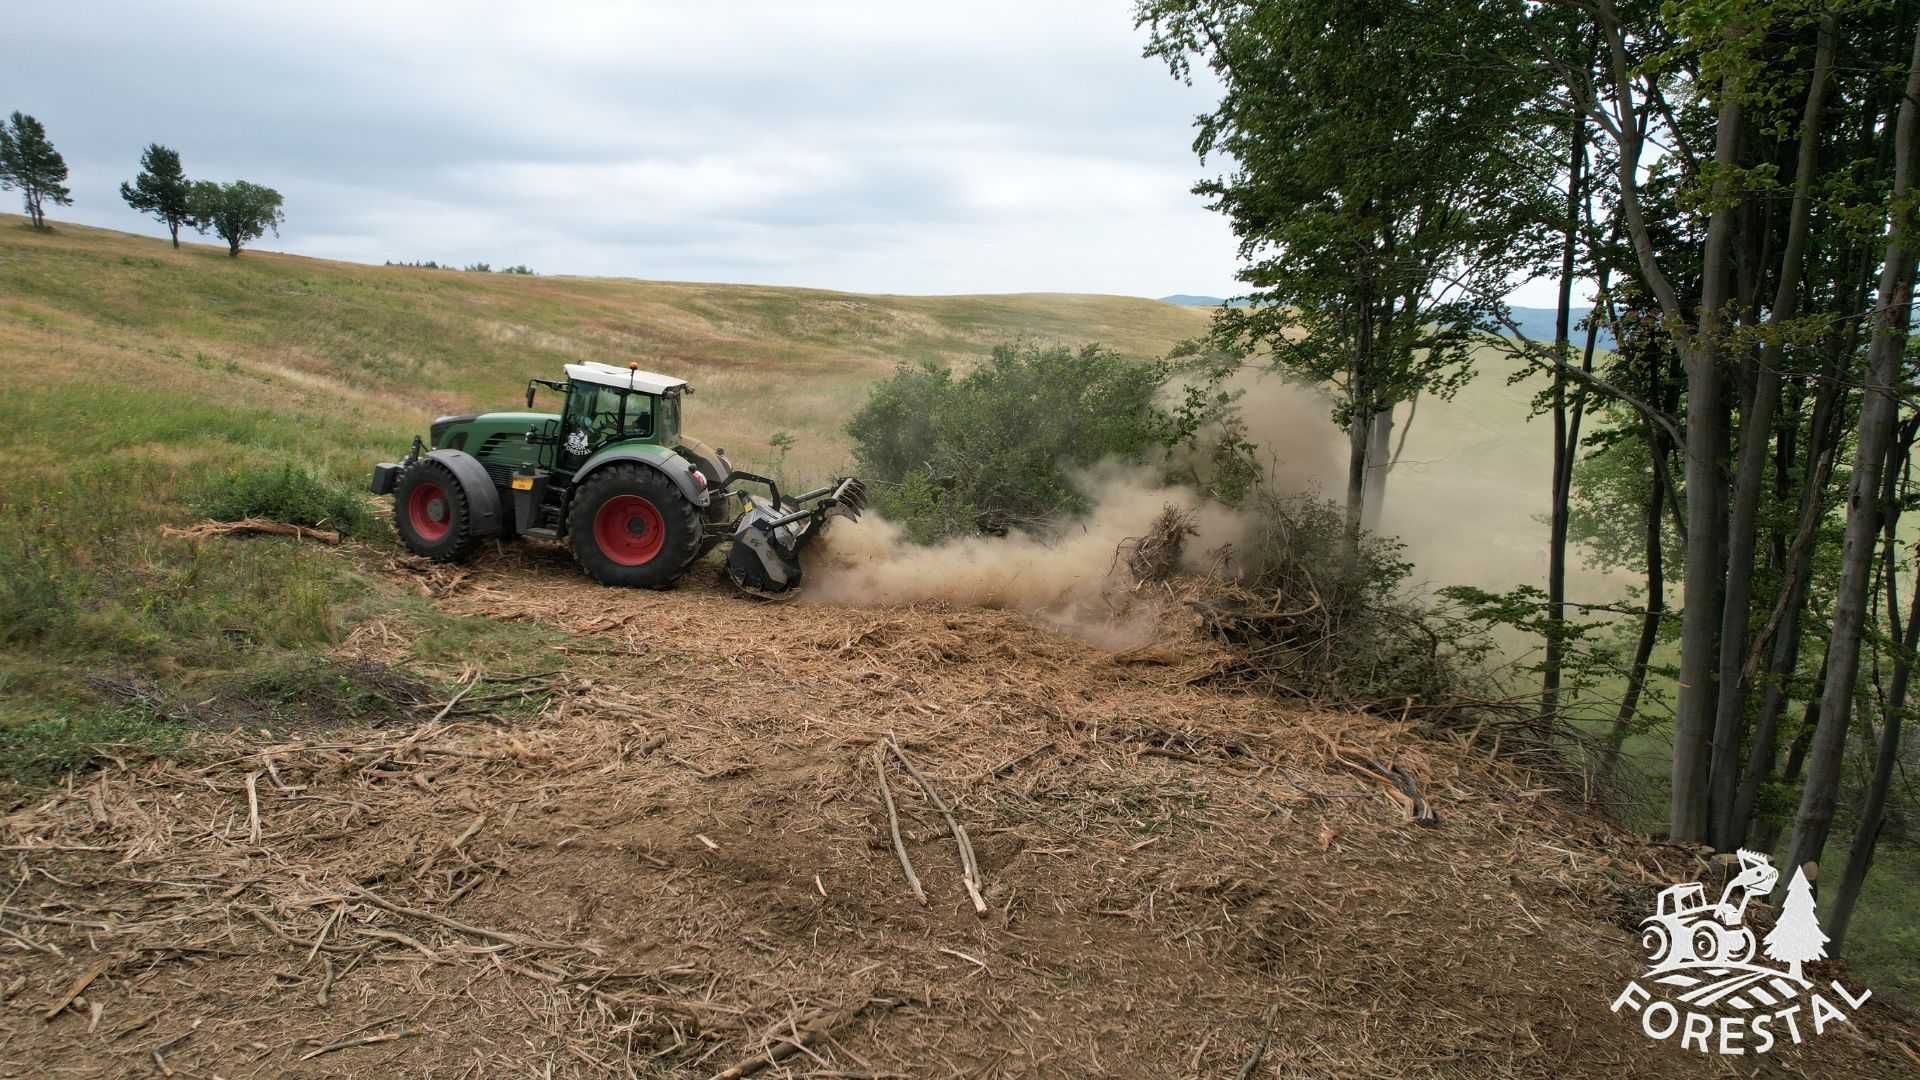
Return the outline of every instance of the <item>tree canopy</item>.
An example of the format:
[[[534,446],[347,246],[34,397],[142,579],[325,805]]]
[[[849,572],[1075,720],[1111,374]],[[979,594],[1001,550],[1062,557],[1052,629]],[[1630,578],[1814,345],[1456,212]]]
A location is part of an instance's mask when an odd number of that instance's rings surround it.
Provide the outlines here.
[[[47,138],[45,128],[39,120],[16,110],[12,113],[8,124],[0,126],[0,190],[21,189],[28,217],[35,228],[45,228],[44,205],[50,201],[57,205],[71,205],[70,191],[65,185],[69,170],[62,157]]]
[[[284,222],[282,195],[274,189],[242,180],[224,184],[208,181],[197,181],[191,185],[188,203],[191,224],[201,233],[212,232],[227,241],[230,257],[237,257],[244,245],[271,231],[277,236],[277,227]]]
[[[189,200],[191,186],[184,173],[178,152],[156,143],[148,146],[141,156],[141,171],[133,182],[120,184],[120,192],[124,201],[135,210],[150,214],[162,222],[169,230],[174,248],[178,248],[180,227],[191,222]]]
[[[1541,259],[1553,163],[1538,152],[1540,120],[1529,108],[1543,80],[1510,58],[1523,47],[1526,5],[1516,0],[1485,4],[1407,4],[1383,0],[1310,0],[1257,4],[1210,0],[1142,0],[1135,19],[1152,32],[1146,54],[1162,59],[1176,77],[1188,78],[1196,56],[1223,85],[1216,109],[1198,118],[1194,150],[1203,158],[1224,157],[1232,169],[1195,186],[1228,220],[1239,240],[1250,305],[1223,309],[1215,327],[1223,345],[1268,354],[1281,368],[1339,392],[1334,418],[1352,438],[1348,493],[1350,544],[1357,544],[1363,509],[1375,517],[1385,476],[1384,444],[1394,405],[1426,392],[1447,397],[1471,375],[1468,353],[1480,330],[1493,326],[1490,304]]]

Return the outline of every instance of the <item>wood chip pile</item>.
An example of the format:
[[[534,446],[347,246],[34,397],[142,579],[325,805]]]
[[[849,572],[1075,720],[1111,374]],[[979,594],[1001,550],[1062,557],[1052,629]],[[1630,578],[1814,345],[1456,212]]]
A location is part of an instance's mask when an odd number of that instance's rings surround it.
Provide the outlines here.
[[[897,1077],[915,1076],[1702,1077],[1703,1059],[1648,1040],[1607,1004],[1642,964],[1633,926],[1659,886],[1697,874],[1696,862],[1565,810],[1553,790],[1463,734],[1435,739],[1373,716],[1280,703],[1218,679],[1233,657],[1184,630],[1150,649],[1106,653],[1034,627],[1015,614],[934,607],[876,610],[745,602],[702,574],[669,594],[599,589],[554,552],[533,548],[455,572],[395,567],[396,588],[421,583],[445,612],[534,621],[569,634],[540,672],[427,669],[462,693],[409,728],[347,728],[287,741],[209,731],[175,758],[130,758],[55,792],[1,802],[0,1076]],[[1775,1060],[1795,1076],[1912,1076],[1914,1032],[1877,1000],[1848,1028]],[[342,646],[342,660],[404,665],[407,628],[368,623]],[[511,695],[546,703],[535,719],[504,722],[473,702]]]

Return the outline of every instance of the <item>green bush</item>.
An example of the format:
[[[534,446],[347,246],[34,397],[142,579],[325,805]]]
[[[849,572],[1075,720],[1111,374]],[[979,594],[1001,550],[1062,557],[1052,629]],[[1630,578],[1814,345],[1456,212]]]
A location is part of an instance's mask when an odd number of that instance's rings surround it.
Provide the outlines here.
[[[916,539],[931,540],[960,533],[1037,527],[1088,510],[1088,497],[1075,482],[1077,471],[1107,460],[1139,463],[1175,438],[1176,421],[1156,404],[1170,369],[1164,362],[1130,360],[1094,344],[1075,350],[1060,346],[997,347],[988,361],[962,378],[938,364],[902,365],[891,378],[879,384],[847,425],[862,476],[881,482],[877,509],[902,523]]]
[[[196,513],[215,520],[232,521],[252,517],[265,518],[291,524],[336,530],[346,536],[368,537],[376,533],[376,518],[362,494],[354,487],[321,478],[288,462],[275,467],[235,469],[205,485],[192,502]]]
[[[1365,533],[1357,557],[1347,558],[1344,507],[1309,496],[1286,496],[1258,487],[1249,496],[1250,531],[1232,551],[1231,583],[1198,605],[1204,623],[1218,637],[1246,650],[1238,670],[1277,695],[1394,711],[1413,701],[1431,706],[1427,720],[1444,723],[1460,714],[1451,704],[1477,691],[1478,670],[1493,646],[1482,628],[1453,608],[1408,593],[1412,568],[1398,539]]]

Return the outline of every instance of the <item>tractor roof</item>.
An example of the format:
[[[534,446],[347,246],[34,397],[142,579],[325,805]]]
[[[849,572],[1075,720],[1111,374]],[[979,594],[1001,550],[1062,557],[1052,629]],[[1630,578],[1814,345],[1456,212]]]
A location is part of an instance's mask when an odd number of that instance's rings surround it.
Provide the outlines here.
[[[565,365],[565,372],[569,381],[592,383],[625,389],[631,388],[647,394],[660,395],[687,385],[685,380],[652,372],[594,362]]]

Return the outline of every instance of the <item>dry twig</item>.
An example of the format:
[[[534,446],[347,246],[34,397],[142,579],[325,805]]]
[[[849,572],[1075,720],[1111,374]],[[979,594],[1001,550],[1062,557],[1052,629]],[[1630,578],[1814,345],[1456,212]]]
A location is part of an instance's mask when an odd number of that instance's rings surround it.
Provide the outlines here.
[[[884,747],[875,746],[874,763],[881,793],[888,817],[893,846],[906,878],[916,898],[924,905],[929,901],[915,871],[902,838],[896,809],[886,775]]]

